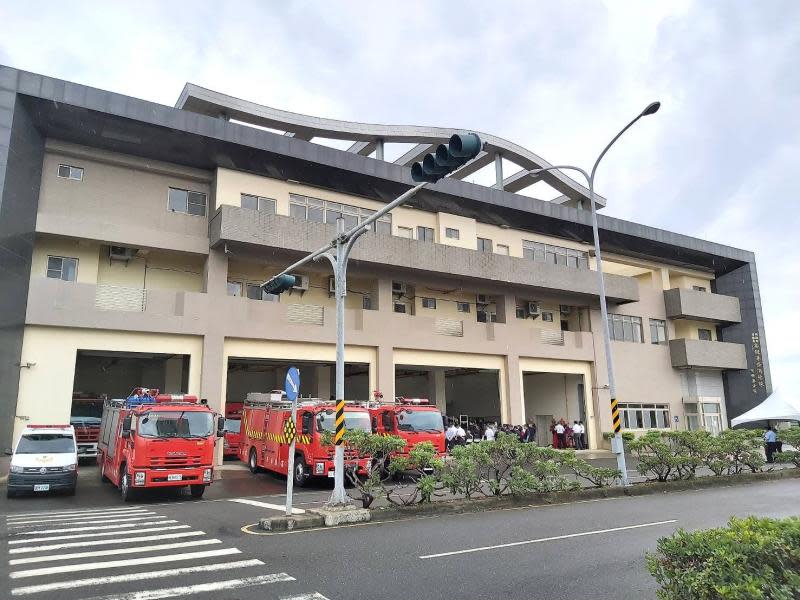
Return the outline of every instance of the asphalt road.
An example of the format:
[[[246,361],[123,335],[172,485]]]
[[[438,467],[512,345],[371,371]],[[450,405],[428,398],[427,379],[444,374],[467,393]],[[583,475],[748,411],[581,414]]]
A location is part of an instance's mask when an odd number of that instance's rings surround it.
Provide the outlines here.
[[[732,515],[786,516],[800,513],[800,481],[792,480],[659,495],[406,520],[282,534],[268,534],[250,526],[261,517],[280,513],[281,497],[273,495],[143,503],[77,507],[69,505],[70,498],[40,498],[3,504],[0,574],[11,597],[69,600],[93,598],[136,600],[177,597],[226,599],[287,599],[302,600],[470,598],[544,599],[557,598],[654,598],[655,585],[644,567],[644,553],[654,548],[657,539],[681,527],[693,529],[723,524]],[[298,507],[314,506],[330,493],[326,489],[301,492]]]

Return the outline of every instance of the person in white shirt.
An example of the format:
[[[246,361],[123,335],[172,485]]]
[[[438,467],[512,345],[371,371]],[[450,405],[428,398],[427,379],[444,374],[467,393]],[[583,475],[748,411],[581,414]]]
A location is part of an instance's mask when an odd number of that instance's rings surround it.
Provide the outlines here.
[[[495,432],[492,424],[488,424],[486,428],[484,435],[484,439],[488,441],[494,441],[495,439]]]
[[[456,434],[455,443],[457,444],[464,445],[466,442],[466,433],[460,424],[459,424],[456,430]]]
[[[575,449],[580,450],[584,449],[582,442],[582,437],[583,429],[579,422],[575,420],[572,427],[573,438]]]
[[[566,448],[566,441],[565,432],[566,430],[562,422],[557,422],[554,428],[554,430],[557,436],[558,444],[558,448],[562,449]]]
[[[445,433],[446,442],[446,446],[449,451],[454,445],[454,440],[457,434],[457,429],[455,423],[451,422]]]

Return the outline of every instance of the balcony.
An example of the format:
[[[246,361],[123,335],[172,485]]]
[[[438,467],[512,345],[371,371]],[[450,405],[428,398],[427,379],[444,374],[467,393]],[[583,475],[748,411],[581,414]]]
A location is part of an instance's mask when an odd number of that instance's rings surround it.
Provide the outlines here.
[[[598,297],[597,277],[594,271],[534,262],[530,260],[391,236],[366,233],[352,251],[352,258],[364,264],[408,269],[463,281],[480,282],[485,288],[486,282],[524,286],[532,289],[566,293],[587,297]],[[336,235],[334,226],[274,215],[223,205],[210,220],[210,242],[213,247],[225,242],[246,244],[251,247],[275,248],[297,253],[309,253],[331,240]],[[610,302],[620,303],[639,301],[638,284],[634,278],[615,275],[605,275],[606,292]]]
[[[680,288],[664,290],[664,299],[667,317],[674,319],[689,319],[722,323],[741,323],[741,316],[739,300],[735,297]]]
[[[727,370],[742,370],[747,369],[747,362],[744,344],[715,341],[709,341],[689,339],[674,339],[669,342],[670,355],[672,366],[676,368],[703,368]]]

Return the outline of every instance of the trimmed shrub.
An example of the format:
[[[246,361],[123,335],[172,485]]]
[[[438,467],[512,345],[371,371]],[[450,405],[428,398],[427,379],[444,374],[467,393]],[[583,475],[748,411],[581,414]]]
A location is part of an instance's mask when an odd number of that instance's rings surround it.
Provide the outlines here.
[[[787,450],[775,454],[774,457],[777,462],[788,463],[793,463],[795,466],[800,467],[800,426],[794,426],[787,429],[778,431],[777,438],[784,443],[792,446],[795,450]]]
[[[661,587],[656,596],[662,600],[789,600],[800,598],[800,518],[796,517],[781,520],[749,517],[744,519],[732,518],[726,527],[694,532],[680,530],[672,536],[658,540],[657,552],[647,556],[647,567]]]

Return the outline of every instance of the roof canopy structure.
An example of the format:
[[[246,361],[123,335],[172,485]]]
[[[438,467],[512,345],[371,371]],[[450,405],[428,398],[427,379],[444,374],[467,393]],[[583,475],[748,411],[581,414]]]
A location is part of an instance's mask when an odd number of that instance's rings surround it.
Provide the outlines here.
[[[732,426],[736,426],[744,423],[764,421],[800,421],[800,400],[796,397],[790,398],[785,390],[777,390],[768,397],[760,404],[731,421]]]
[[[370,124],[303,115],[258,104],[187,83],[176,104],[176,108],[205,115],[237,120],[243,123],[285,132],[286,136],[307,141],[319,138],[351,141],[352,145],[346,151],[364,156],[375,154],[375,158],[383,160],[385,143],[416,144],[393,162],[407,168],[430,152],[435,152],[437,145],[448,142],[452,133],[469,133],[469,130],[423,126]],[[484,149],[475,159],[447,176],[462,180],[490,164],[495,163],[496,177],[495,188],[510,192],[518,192],[542,180],[563,195],[550,201],[575,207],[588,200],[590,190],[557,169],[531,176],[530,170],[553,166],[531,151],[509,141],[487,133],[476,131],[484,142]],[[520,168],[509,177],[503,177],[502,158]],[[598,208],[606,205],[606,200],[595,193]]]

